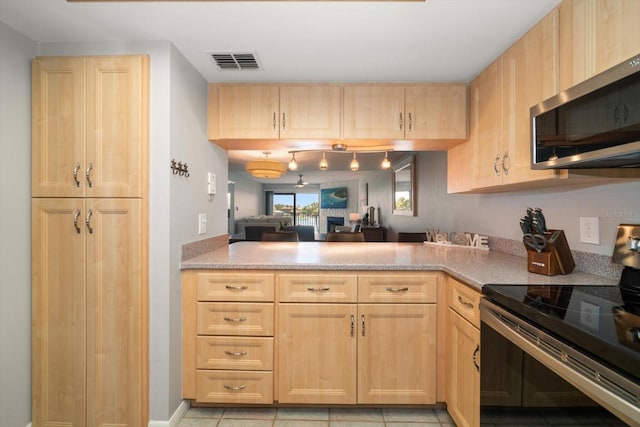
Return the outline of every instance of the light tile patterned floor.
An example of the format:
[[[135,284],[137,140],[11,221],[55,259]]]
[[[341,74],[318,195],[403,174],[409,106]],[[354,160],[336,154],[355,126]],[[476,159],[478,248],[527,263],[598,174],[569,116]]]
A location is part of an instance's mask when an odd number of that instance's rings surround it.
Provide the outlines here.
[[[178,427],[421,427],[453,427],[455,426],[445,409],[347,408],[190,408],[180,422]]]

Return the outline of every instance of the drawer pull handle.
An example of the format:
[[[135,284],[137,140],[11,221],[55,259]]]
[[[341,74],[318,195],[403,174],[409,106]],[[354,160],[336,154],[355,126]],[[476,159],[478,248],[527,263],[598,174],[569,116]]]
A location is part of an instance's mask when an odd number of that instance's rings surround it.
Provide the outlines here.
[[[307,288],[308,291],[313,292],[325,292],[330,291],[330,289],[329,287],[326,287],[322,288]]]
[[[231,386],[224,384],[224,388],[233,391],[239,391],[245,389],[246,387],[245,385],[233,386]]]
[[[226,355],[233,356],[243,356],[247,355],[247,353],[246,351],[236,352],[226,350],[225,353]]]
[[[365,337],[365,316],[364,314],[362,315],[361,316],[362,333],[362,337]]]
[[[75,166],[73,173],[73,177],[76,187],[80,187],[80,182],[77,177],[80,167],[80,163],[78,162]]]
[[[351,320],[350,336],[352,337],[354,336],[355,322],[355,317],[356,316],[352,315],[350,316]]]
[[[229,290],[244,290],[248,289],[248,286],[244,285],[240,286],[234,285],[226,285],[225,288]]]
[[[226,321],[233,322],[243,322],[247,320],[247,318],[246,317],[234,318],[224,317],[225,322]]]
[[[462,297],[458,295],[458,302],[464,306],[470,309],[473,309],[474,307],[474,305],[470,302],[465,301]]]
[[[398,288],[387,287],[386,290],[386,291],[391,292],[406,292],[410,289],[408,287]]]

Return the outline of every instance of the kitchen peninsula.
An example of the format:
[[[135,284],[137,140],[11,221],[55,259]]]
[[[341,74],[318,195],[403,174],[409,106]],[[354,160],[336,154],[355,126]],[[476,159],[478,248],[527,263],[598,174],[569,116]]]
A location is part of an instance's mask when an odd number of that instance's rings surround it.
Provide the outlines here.
[[[479,375],[476,388],[471,377],[459,378],[449,372],[461,372],[455,363],[471,363],[477,339],[468,347],[459,347],[460,328],[468,328],[479,337],[478,303],[482,286],[491,283],[594,285],[616,285],[614,280],[581,272],[551,277],[527,272],[526,259],[501,252],[410,243],[238,242],[183,261],[183,398],[191,400],[193,405],[228,404],[288,405],[293,404],[318,405],[349,404],[436,405],[445,402],[454,419],[479,417]],[[455,323],[450,320],[455,311],[465,323]]]

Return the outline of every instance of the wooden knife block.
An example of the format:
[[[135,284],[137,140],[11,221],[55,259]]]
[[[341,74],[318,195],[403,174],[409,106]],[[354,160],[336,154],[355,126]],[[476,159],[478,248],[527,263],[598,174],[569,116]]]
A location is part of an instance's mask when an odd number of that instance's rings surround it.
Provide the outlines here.
[[[540,252],[534,250],[525,245],[527,252],[527,266],[529,272],[551,276],[559,274],[568,274],[572,272],[575,267],[575,263],[572,255],[565,235],[562,230],[548,230],[544,235],[547,239],[551,237],[555,231],[559,231],[559,235],[553,243],[548,243],[546,247]]]

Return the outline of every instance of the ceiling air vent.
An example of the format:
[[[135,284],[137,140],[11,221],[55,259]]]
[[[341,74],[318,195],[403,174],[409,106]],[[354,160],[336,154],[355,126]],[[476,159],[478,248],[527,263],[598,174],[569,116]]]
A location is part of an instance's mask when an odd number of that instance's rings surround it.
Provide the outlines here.
[[[253,53],[212,53],[211,56],[220,70],[259,70],[260,68],[257,58]]]

